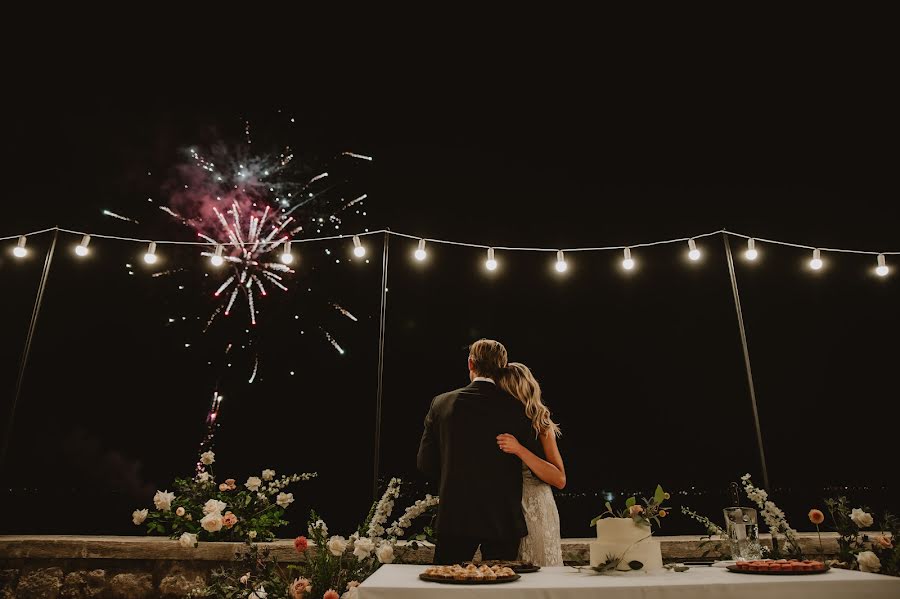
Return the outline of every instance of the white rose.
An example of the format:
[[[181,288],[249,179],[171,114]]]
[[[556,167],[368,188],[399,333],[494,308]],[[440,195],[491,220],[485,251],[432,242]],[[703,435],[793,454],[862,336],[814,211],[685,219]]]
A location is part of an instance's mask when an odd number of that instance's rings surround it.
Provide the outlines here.
[[[390,542],[385,542],[378,546],[376,550],[376,556],[381,563],[386,564],[391,564],[394,560],[394,551],[393,546]]]
[[[141,525],[146,519],[149,513],[148,509],[144,509],[140,510],[135,510],[132,515],[134,525]]]
[[[248,532],[248,536],[251,540],[256,538],[257,534],[257,531],[253,530],[251,530]]]
[[[874,521],[872,515],[859,508],[852,509],[850,518],[859,528],[866,528],[872,525]]]
[[[217,512],[212,512],[203,517],[200,521],[202,527],[209,532],[218,532],[224,527],[224,521],[222,515]]]
[[[179,544],[185,547],[196,547],[197,543],[197,535],[186,532],[181,535],[179,539]]]
[[[210,476],[208,472],[201,472],[196,477],[199,482],[204,483],[208,482],[210,480]]]
[[[181,517],[183,517],[185,514],[186,513],[184,507],[178,507],[176,510],[176,516]]]
[[[212,465],[215,461],[215,455],[213,451],[208,451],[201,454],[200,459],[201,463],[207,466]]]
[[[357,540],[354,544],[354,549],[353,554],[360,560],[367,558],[375,548],[374,542],[370,539],[365,537]]]
[[[248,478],[245,484],[245,486],[249,491],[254,492],[258,491],[262,482],[260,478],[254,476]]]
[[[248,599],[267,599],[267,593],[261,584],[255,591],[256,592],[251,593]]]
[[[862,572],[872,572],[877,573],[881,568],[881,563],[876,554],[871,551],[863,551],[857,555],[857,561]]]
[[[279,493],[276,499],[276,503],[281,507],[286,509],[294,500],[293,493]]]
[[[274,479],[275,475],[276,474],[274,470],[270,469],[265,469],[262,473],[262,479],[266,481],[270,481]]]
[[[249,572],[241,576],[239,580],[243,584],[247,584],[250,578],[250,576]]]
[[[221,514],[226,508],[226,503],[215,499],[210,499],[204,504],[203,511],[204,514],[208,514],[217,513]]]
[[[326,545],[331,554],[335,556],[340,556],[344,553],[348,546],[348,542],[341,536],[332,536],[328,541]]]
[[[172,502],[174,501],[175,495],[167,491],[157,491],[153,499],[156,509],[163,511],[170,511]]]

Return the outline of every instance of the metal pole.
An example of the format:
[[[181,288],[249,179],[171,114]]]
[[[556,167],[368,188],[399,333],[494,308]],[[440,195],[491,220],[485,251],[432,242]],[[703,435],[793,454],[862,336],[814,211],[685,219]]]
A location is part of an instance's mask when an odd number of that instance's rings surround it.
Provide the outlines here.
[[[24,378],[44,294],[54,254],[58,236],[59,228],[54,228],[52,242],[45,259],[43,270],[38,289],[20,365],[15,393],[9,415],[6,433],[3,439],[2,449],[0,449],[0,472],[5,468],[8,450],[12,434],[16,410],[23,386]]]
[[[765,488],[771,490],[768,474],[762,436],[754,383],[751,367],[748,345],[734,265],[733,257],[727,232],[722,232],[725,246],[730,277],[742,345],[745,366],[751,401],[760,460],[764,485]]]
[[[373,498],[378,499],[379,485],[380,456],[383,384],[384,351],[386,312],[389,248],[389,241],[390,233],[388,229],[385,233],[383,248],[383,254],[379,327],[379,339],[378,362],[376,408],[375,421],[374,452],[373,479]]]

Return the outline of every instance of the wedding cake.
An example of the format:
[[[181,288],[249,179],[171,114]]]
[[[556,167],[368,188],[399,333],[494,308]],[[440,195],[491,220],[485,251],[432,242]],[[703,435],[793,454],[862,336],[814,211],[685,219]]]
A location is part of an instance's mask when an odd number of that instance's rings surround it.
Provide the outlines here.
[[[608,562],[610,558],[621,559],[616,569],[624,571],[631,570],[628,562],[637,561],[643,564],[643,570],[654,570],[663,568],[662,556],[659,542],[651,538],[651,529],[649,525],[637,524],[633,518],[601,518],[596,523],[598,541],[590,543],[590,565],[594,567]]]

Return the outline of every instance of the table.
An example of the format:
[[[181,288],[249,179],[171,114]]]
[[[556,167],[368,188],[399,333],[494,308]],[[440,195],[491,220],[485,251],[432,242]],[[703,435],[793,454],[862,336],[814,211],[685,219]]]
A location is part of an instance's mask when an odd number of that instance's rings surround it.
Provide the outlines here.
[[[724,597],[730,599],[786,599],[873,598],[897,599],[900,595],[900,579],[881,575],[836,569],[824,574],[803,576],[774,576],[731,573],[720,567],[694,567],[683,573],[664,571],[653,573],[636,572],[617,575],[600,575],[587,570],[579,572],[569,567],[548,567],[535,574],[523,574],[520,580],[506,584],[475,586],[447,585],[420,581],[417,576],[428,566],[391,564],[383,566],[359,587],[359,599],[520,599],[577,599],[600,596],[604,599],[679,599]]]

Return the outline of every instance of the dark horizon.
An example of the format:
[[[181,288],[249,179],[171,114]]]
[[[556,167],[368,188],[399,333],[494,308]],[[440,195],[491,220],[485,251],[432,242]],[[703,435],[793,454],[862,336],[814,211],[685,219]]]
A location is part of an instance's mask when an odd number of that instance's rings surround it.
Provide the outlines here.
[[[553,126],[492,110],[440,119],[423,111],[296,111],[296,130],[287,130],[277,108],[258,102],[243,110],[158,104],[121,109],[110,97],[93,104],[31,108],[10,124],[12,144],[23,159],[8,184],[10,203],[0,224],[0,237],[53,226],[145,238],[184,238],[184,231],[159,219],[137,225],[103,217],[101,210],[136,213],[149,194],[158,198],[184,147],[241,139],[244,118],[261,131],[288,135],[315,159],[350,150],[375,157],[367,169],[354,173],[353,185],[368,193],[367,216],[346,223],[346,232],[385,228],[418,236],[492,245],[555,247],[625,245],[726,230],[809,245],[877,251],[900,250],[900,237],[890,200],[895,184],[856,174],[859,156],[833,171],[827,146],[784,144],[747,122],[731,130],[738,142],[657,128],[653,121],[610,129],[594,114]],[[345,241],[298,245],[302,266],[292,290],[266,304],[260,331],[261,379],[248,385],[244,366],[210,368],[219,338],[198,337],[195,329],[168,326],[168,318],[198,317],[210,309],[200,259],[193,250],[159,248],[171,265],[190,267],[185,291],[162,285],[136,264],[142,245],[94,239],[91,258],[81,262],[70,252],[76,236],[60,236],[15,423],[3,509],[47,508],[47,487],[70,491],[84,519],[7,522],[5,527],[90,532],[136,532],[127,515],[191,468],[214,387],[225,395],[216,446],[224,467],[241,479],[261,468],[320,472],[321,480],[299,487],[288,533],[304,529],[305,509],[315,507],[343,530],[364,518],[371,489],[382,240],[370,237],[371,264],[334,263],[349,249]],[[552,273],[552,254],[504,253],[497,276],[484,276],[482,250],[431,244],[425,265],[410,259],[415,241],[391,238],[380,475],[406,477],[422,488],[414,460],[423,417],[431,396],[466,383],[464,346],[482,336],[497,338],[535,371],[564,433],[560,443],[570,482],[560,499],[564,533],[578,537],[590,501],[569,498],[606,490],[698,487],[713,497],[746,471],[762,484],[746,379],[722,236],[700,240],[704,260],[692,265],[682,244],[635,250],[639,268],[623,276],[620,253],[566,254],[571,268],[564,278]],[[744,247],[732,239],[772,487],[805,489],[787,516],[802,529],[811,490],[820,486],[869,486],[872,508],[898,508],[892,494],[900,480],[890,465],[897,411],[895,375],[900,334],[900,258],[887,257],[893,273],[884,279],[873,276],[874,257],[827,253],[827,268],[813,275],[805,267],[809,251],[761,243],[756,265],[739,259]],[[0,244],[3,298],[0,389],[4,431],[48,235],[28,240],[31,257],[24,263],[11,258],[13,241]],[[339,355],[318,331],[333,330],[346,352]],[[336,318],[330,303],[346,305],[359,322]]]

